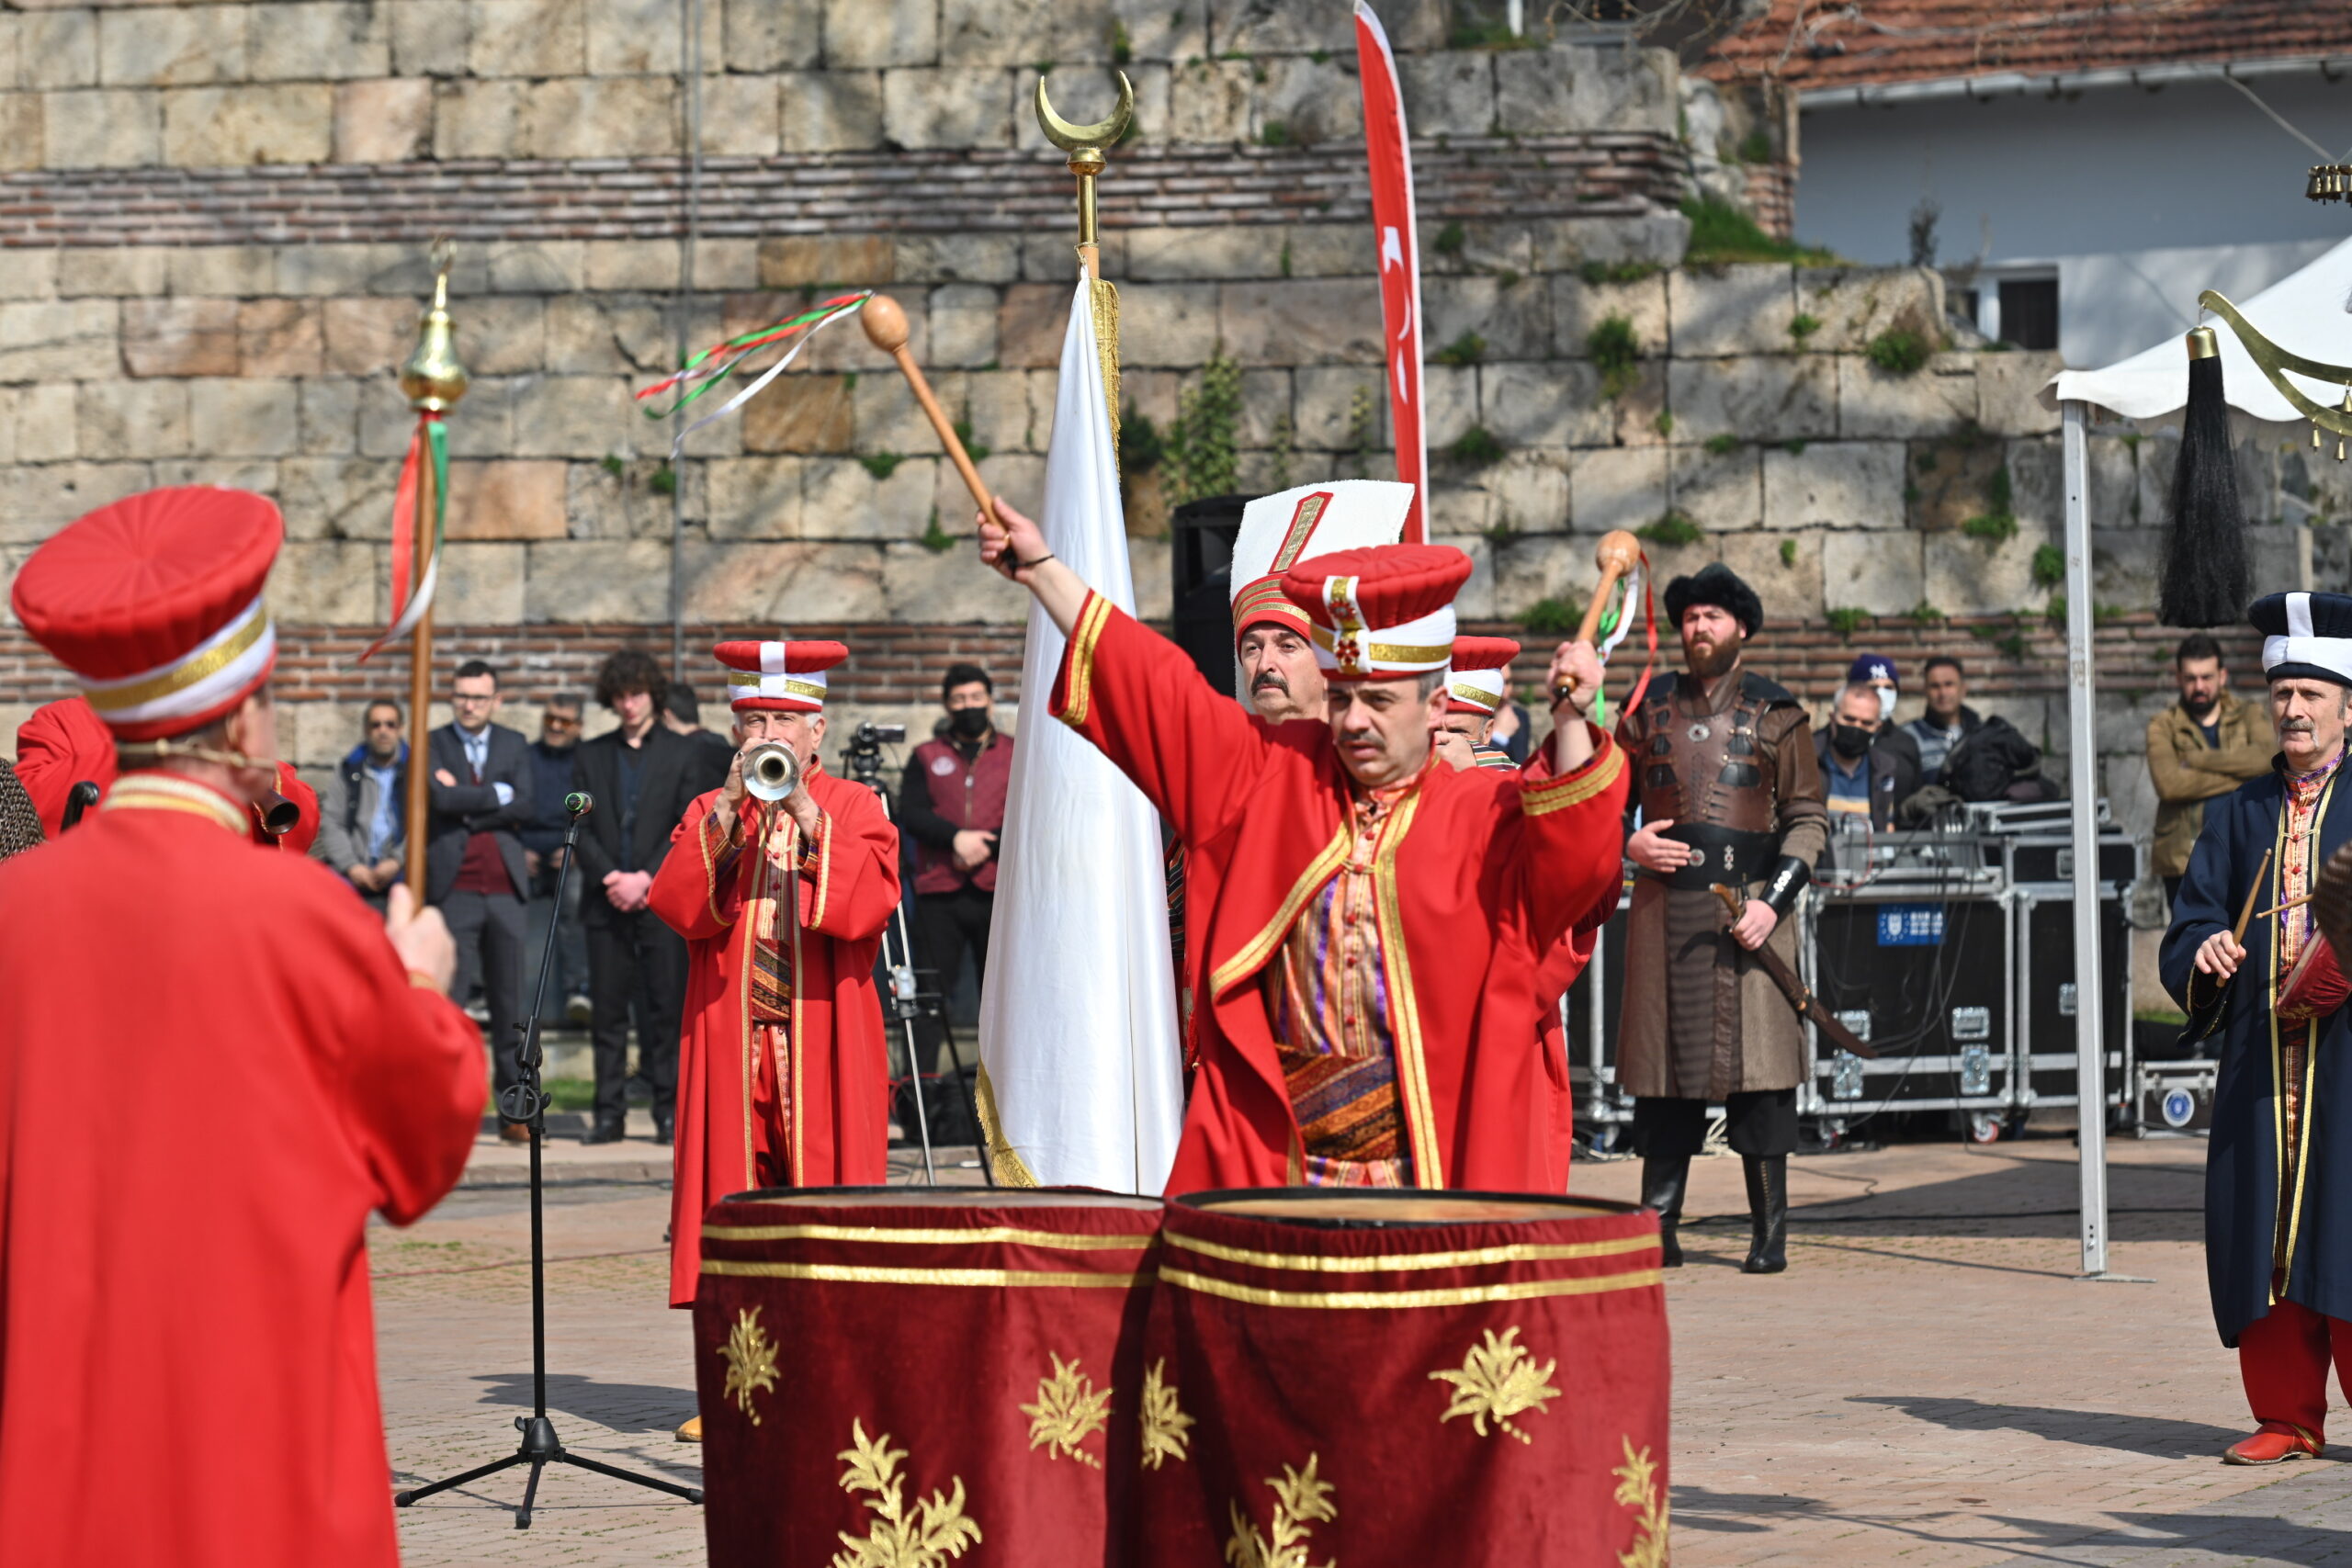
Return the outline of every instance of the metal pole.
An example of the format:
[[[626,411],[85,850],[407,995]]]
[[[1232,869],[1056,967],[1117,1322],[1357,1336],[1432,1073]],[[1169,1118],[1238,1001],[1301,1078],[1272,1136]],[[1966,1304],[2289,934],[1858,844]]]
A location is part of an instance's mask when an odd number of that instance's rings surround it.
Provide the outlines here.
[[[677,356],[682,366],[691,350],[692,302],[695,286],[695,253],[698,243],[700,184],[702,179],[701,0],[682,0],[682,73],[684,90],[684,128],[687,169],[677,312]],[[669,606],[671,625],[671,680],[684,682],[683,550],[685,521],[684,454],[680,451],[672,469]],[[672,418],[673,446],[685,426],[682,411]]]
[[[2074,972],[2075,976],[2079,1185],[2082,1271],[2086,1278],[2107,1273],[2108,1199],[2105,1160],[2104,1043],[2099,928],[2096,735],[2091,544],[2086,496],[2086,403],[2070,400],[2063,405],[2068,669],[2068,720],[2073,861]]]

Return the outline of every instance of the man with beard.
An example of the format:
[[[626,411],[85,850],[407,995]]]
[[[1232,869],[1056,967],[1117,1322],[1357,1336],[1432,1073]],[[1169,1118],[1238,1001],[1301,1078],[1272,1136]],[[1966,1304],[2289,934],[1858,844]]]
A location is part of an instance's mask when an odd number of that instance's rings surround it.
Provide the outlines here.
[[[2250,1465],[2317,1456],[2323,1450],[2329,1367],[2352,1371],[2352,1090],[2343,1066],[2352,1037],[2334,944],[2314,930],[2313,912],[2340,932],[2345,906],[2338,857],[2352,836],[2352,810],[2335,812],[2352,694],[2352,596],[2299,592],[2267,596],[2249,614],[2265,637],[2263,662],[2278,751],[2271,772],[2212,804],[2188,862],[2160,959],[2166,990],[2222,1040],[2206,1173],[2206,1233],[2209,1292],[2221,1341],[2235,1348],[2256,1431],[2223,1451],[2226,1462]],[[2250,896],[2259,912],[2239,941],[2233,931]],[[2330,865],[2315,899],[2313,869]]]
[[[2233,793],[2241,783],[2268,774],[2275,748],[2250,708],[2226,691],[2228,677],[2217,641],[2206,633],[2194,633],[2179,643],[2174,664],[2179,701],[2150,719],[2146,733],[2147,763],[2158,800],[2151,868],[2163,881],[2169,907],[2177,905],[2180,886],[2204,820],[2207,801]]]
[[[1472,571],[1468,557],[1445,547],[1391,545],[1336,552],[1291,566],[1280,587],[1306,614],[1326,690],[1325,724],[1267,726],[1236,711],[1175,648],[1097,595],[1047,549],[1037,525],[1000,500],[979,526],[982,560],[1009,570],[1069,637],[1049,711],[1102,750],[1174,825],[1219,890],[1193,922],[1200,965],[1210,977],[1195,1018],[1200,1056],[1168,1190],[1291,1184],[1537,1190],[1548,1178],[1534,986],[1537,961],[1617,877],[1625,758],[1582,714],[1600,685],[1600,662],[1589,643],[1562,644],[1552,662],[1554,776],[1544,781],[1440,765],[1432,751],[1454,628],[1453,600]]]
[[[1636,1098],[1634,1141],[1644,1157],[1643,1202],[1659,1213],[1666,1267],[1680,1264],[1677,1235],[1690,1159],[1702,1145],[1710,1102],[1725,1105],[1729,1145],[1743,1157],[1754,1234],[1743,1271],[1764,1274],[1785,1269],[1786,1161],[1796,1137],[1794,1089],[1804,1072],[1801,1022],[1765,971],[1746,954],[1767,944],[1793,966],[1797,959],[1794,928],[1786,919],[1826,840],[1824,792],[1804,707],[1783,688],[1742,668],[1742,649],[1761,626],[1761,603],[1749,586],[1719,562],[1668,584],[1665,605],[1682,639],[1685,671],[1653,682],[1641,705],[1622,716],[1617,739],[1640,771],[1634,785],[1641,820],[1626,849],[1640,872],[1631,900],[1618,1081]],[[1744,910],[1727,930],[1717,884],[1738,889]]]

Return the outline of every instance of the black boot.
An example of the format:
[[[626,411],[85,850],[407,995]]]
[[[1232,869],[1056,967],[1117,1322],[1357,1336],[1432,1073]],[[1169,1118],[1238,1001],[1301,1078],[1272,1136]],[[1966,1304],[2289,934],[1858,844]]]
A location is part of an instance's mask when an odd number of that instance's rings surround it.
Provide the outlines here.
[[[1678,1233],[1687,1184],[1690,1156],[1644,1157],[1641,1204],[1657,1212],[1659,1220],[1662,1268],[1679,1268],[1683,1261]]]
[[[1787,1218],[1786,1156],[1742,1156],[1752,1224],[1751,1248],[1741,1271],[1751,1274],[1778,1273],[1787,1269],[1786,1244]]]

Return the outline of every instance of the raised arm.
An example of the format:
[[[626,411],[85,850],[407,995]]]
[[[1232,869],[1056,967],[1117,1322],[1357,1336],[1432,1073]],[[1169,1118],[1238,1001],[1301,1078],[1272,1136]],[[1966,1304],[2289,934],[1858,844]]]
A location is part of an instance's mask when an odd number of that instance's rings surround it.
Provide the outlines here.
[[[688,940],[716,939],[732,926],[741,909],[734,870],[740,849],[713,808],[719,797],[714,793],[693,801],[673,835],[672,850],[654,874],[648,895],[649,907],[675,931]]]
[[[1035,525],[998,499],[998,521],[981,520],[982,557],[992,565],[1006,559],[1026,563],[1012,571],[1069,637],[1051,699],[1051,713],[1095,744],[1128,776],[1187,841],[1198,843],[1227,826],[1246,805],[1275,749],[1268,729],[1234,701],[1214,690],[1182,650],[1119,610],[1047,553]]]
[[[1544,955],[1598,909],[1614,905],[1613,889],[1622,874],[1622,821],[1630,778],[1623,750],[1587,720],[1563,713],[1556,726],[1553,758],[1581,754],[1582,761],[1564,772],[1521,776],[1518,807],[1522,824],[1511,867],[1534,952]],[[1573,731],[1565,746],[1556,743],[1562,730]]]

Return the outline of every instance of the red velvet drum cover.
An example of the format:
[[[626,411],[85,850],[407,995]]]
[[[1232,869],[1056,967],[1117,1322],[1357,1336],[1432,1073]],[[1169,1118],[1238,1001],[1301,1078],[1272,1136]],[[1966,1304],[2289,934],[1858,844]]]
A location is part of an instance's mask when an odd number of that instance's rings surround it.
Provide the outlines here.
[[[1136,1562],[1143,1568],[1654,1568],[1667,1562],[1669,1361],[1656,1216],[1621,1205],[1505,1194],[1289,1189],[1197,1193],[1169,1202],[1145,1357]]]
[[[1143,1333],[1161,1201],[1069,1190],[837,1188],[745,1193],[713,1205],[705,1217],[702,1269],[694,1312],[709,1561],[717,1568],[932,1568],[960,1559],[979,1564],[1114,1564],[1127,1561],[1118,1537],[1133,1516]]]

